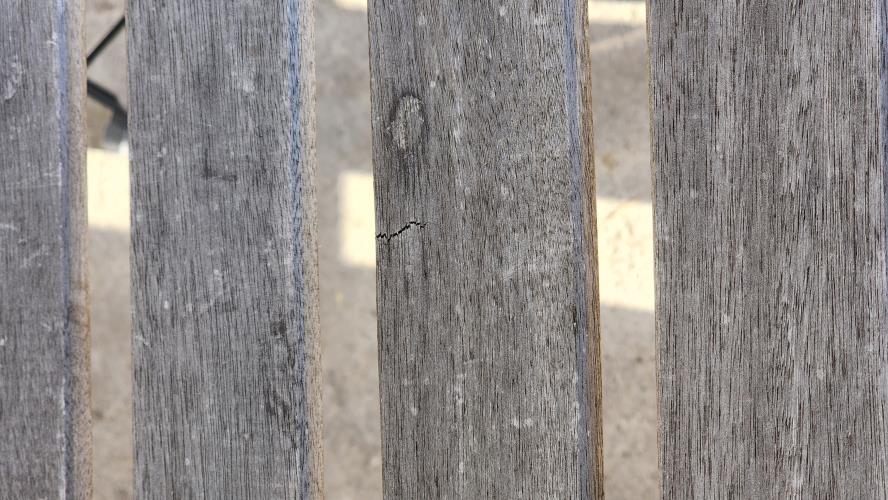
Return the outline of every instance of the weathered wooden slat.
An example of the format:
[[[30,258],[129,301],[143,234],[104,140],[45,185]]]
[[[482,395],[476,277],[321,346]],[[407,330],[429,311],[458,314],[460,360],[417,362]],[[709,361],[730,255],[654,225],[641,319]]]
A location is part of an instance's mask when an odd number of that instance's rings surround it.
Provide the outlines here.
[[[663,498],[888,498],[888,291],[886,285],[885,2],[873,0],[778,2],[711,0],[649,1],[654,149],[660,400],[660,456]]]
[[[220,2],[212,0],[131,1],[127,10],[132,166],[132,247],[135,455],[135,491],[138,498],[316,498],[321,495],[320,408],[317,342],[318,330],[316,236],[314,181],[312,2],[299,0]]]
[[[598,316],[588,55],[585,31],[585,2],[566,0],[523,2],[455,2],[431,0],[400,2],[373,0],[369,4],[374,158],[377,216],[378,302],[383,439],[384,492],[387,498],[597,498],[602,496]]]
[[[82,107],[84,95],[84,67],[81,57],[81,1],[0,0],[0,205],[0,434],[0,498],[91,498],[89,391],[89,348],[84,253],[85,204],[85,155],[82,138]]]

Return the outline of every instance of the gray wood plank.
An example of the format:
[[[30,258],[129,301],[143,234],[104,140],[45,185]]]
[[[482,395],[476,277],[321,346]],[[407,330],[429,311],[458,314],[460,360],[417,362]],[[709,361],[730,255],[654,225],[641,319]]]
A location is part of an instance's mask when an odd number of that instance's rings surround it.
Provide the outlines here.
[[[594,184],[585,1],[541,0],[530,2],[460,2],[433,0],[398,2],[372,0],[369,4],[371,51],[373,138],[377,220],[378,298],[384,487],[387,498],[602,498],[599,337],[594,212]]]
[[[85,203],[85,154],[82,137],[84,81],[81,40],[81,1],[0,0],[0,201],[0,434],[0,498],[91,498],[89,391],[89,347],[84,256]]]
[[[658,300],[660,453],[663,498],[888,498],[888,368],[885,215],[886,163],[885,2],[870,0],[787,2],[740,2],[724,0],[649,1]]]
[[[137,498],[317,498],[322,490],[318,340],[316,217],[314,195],[314,92],[311,2],[294,0],[221,2],[211,0],[131,1],[128,8],[130,115],[132,163],[132,254],[135,462],[135,489]]]

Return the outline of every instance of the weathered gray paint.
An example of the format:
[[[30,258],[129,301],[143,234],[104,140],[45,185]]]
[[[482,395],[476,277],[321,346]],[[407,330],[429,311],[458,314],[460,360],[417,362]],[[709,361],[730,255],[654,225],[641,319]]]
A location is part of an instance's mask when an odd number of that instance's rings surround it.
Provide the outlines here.
[[[766,2],[714,0],[649,1],[654,155],[660,397],[660,456],[663,498],[888,498],[888,322],[885,251],[885,2],[874,0]]]
[[[383,441],[384,492],[387,498],[594,498],[602,497],[598,315],[588,54],[585,34],[586,2],[571,0],[539,0],[531,2],[458,2],[434,0],[403,2],[369,1],[374,159],[377,214],[378,300]]]
[[[75,0],[0,0],[0,205],[0,435],[0,498],[60,498],[87,499],[91,497],[88,325],[84,260],[85,194],[85,155],[81,139],[84,74],[81,50],[82,2]]]
[[[132,164],[132,249],[135,453],[135,491],[138,498],[318,498],[322,490],[318,338],[316,223],[314,197],[313,70],[311,1],[295,0],[220,2],[212,0],[131,0],[128,10],[130,113]]]

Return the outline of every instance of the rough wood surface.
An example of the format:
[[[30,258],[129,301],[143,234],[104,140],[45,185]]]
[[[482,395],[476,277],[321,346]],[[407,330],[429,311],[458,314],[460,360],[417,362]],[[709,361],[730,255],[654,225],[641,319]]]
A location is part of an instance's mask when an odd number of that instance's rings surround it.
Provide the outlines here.
[[[90,498],[89,348],[84,262],[85,194],[85,155],[81,139],[84,84],[81,39],[82,3],[77,0],[0,0],[0,205],[0,434],[0,498]]]
[[[132,162],[132,252],[135,454],[135,491],[138,498],[318,498],[322,490],[318,338],[316,220],[314,200],[313,70],[311,1],[295,0],[220,2],[212,0],[131,0],[128,9],[130,119]]]
[[[384,495],[388,498],[597,498],[602,496],[598,316],[588,58],[585,30],[585,2],[562,0],[519,2],[386,1],[369,2],[374,156],[377,220],[378,300],[383,440]]]
[[[888,369],[885,219],[885,3],[874,0],[765,2],[715,0],[649,1],[649,20],[653,118],[660,397],[660,457],[663,498],[888,498]]]

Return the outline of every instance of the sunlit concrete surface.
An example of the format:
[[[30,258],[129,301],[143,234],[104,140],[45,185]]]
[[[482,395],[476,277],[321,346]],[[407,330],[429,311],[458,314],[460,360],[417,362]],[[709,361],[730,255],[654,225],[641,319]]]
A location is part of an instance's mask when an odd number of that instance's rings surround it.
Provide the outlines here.
[[[353,171],[345,171],[340,176],[338,188],[339,192],[339,211],[340,253],[343,262],[347,265],[371,268],[375,268],[375,222],[373,178],[369,172]]]
[[[132,497],[132,367],[130,345],[130,326],[129,213],[129,169],[128,156],[89,148],[87,156],[88,222],[88,257],[91,333],[93,446],[95,499],[127,499]]]
[[[367,11],[367,0],[334,0],[335,5],[343,9],[361,11]]]
[[[644,1],[612,1],[591,1],[588,5],[588,18],[591,23],[604,23],[619,24],[637,26],[645,26],[646,22],[646,5]]]
[[[375,245],[371,158],[366,3],[362,0],[316,0],[316,28],[318,203],[326,498],[372,500],[382,498],[376,324]],[[606,497],[610,500],[657,499],[656,418],[653,295],[653,262],[647,74],[643,1],[590,2],[589,17],[594,108],[601,299]],[[126,156],[89,151],[89,251],[93,354],[93,407],[95,450],[95,500],[128,499],[132,497],[132,419],[130,338],[128,169]],[[90,71],[91,75],[126,101],[124,40],[118,40]],[[86,46],[92,46],[123,10],[123,0],[87,0]],[[87,103],[87,120],[90,144],[99,146],[109,114],[93,102]]]
[[[597,202],[599,261],[600,302],[603,307],[624,309],[652,313],[654,304],[653,259],[653,232],[652,203],[632,200],[623,200],[600,197]]]
[[[129,201],[130,197],[128,156],[99,149],[89,148],[87,152],[87,159],[88,223],[91,230],[119,231],[128,232],[130,227],[130,216]]]

